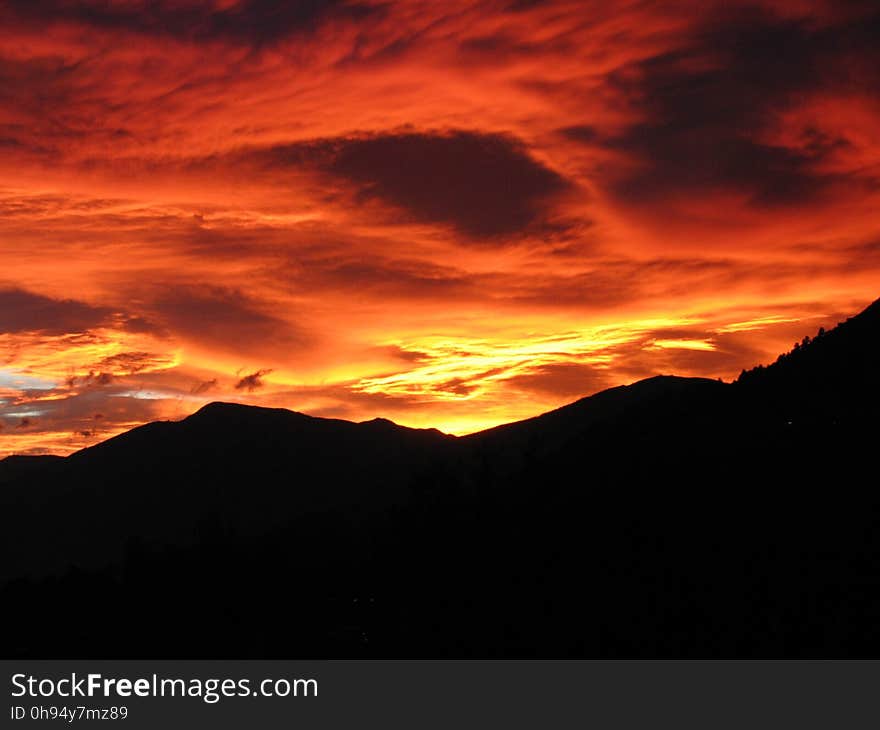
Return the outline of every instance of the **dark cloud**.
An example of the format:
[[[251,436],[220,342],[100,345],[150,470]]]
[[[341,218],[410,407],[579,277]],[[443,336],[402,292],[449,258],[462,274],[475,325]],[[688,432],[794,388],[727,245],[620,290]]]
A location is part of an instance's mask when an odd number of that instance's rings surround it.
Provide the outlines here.
[[[525,373],[514,376],[506,381],[514,386],[527,391],[566,397],[578,397],[588,395],[608,387],[610,383],[608,372],[589,364],[574,362],[559,362],[542,365],[531,369]]]
[[[636,301],[650,301],[667,302],[679,299],[685,300],[697,292],[735,291],[741,288],[764,287],[768,290],[799,292],[803,281],[838,272],[847,273],[853,269],[852,260],[824,260],[803,256],[799,260],[788,257],[778,260],[750,261],[734,258],[695,258],[663,257],[647,259],[616,258],[596,261],[593,269],[568,275],[558,274],[517,278],[509,277],[491,282],[498,302],[505,301],[519,305],[559,307],[569,307],[589,310],[621,305]],[[880,259],[873,261],[866,259],[858,264],[863,272],[880,266]]]
[[[524,37],[520,34],[507,32],[503,30],[494,29],[488,34],[462,39],[457,46],[457,60],[459,64],[472,67],[476,65],[484,68],[493,66],[502,67],[528,58],[545,60],[549,54],[576,55],[581,49],[579,42],[575,35],[563,32],[549,37]]]
[[[235,390],[245,390],[250,393],[265,386],[264,385],[262,378],[273,371],[270,369],[261,369],[241,377],[235,385]]]
[[[380,349],[389,354],[396,359],[401,360],[405,362],[416,363],[426,360],[428,356],[426,353],[414,350],[410,350],[397,346],[385,347]]]
[[[168,357],[147,352],[136,351],[134,352],[125,352],[103,358],[97,363],[97,367],[103,370],[121,371],[125,374],[131,375],[147,369],[152,369],[167,364]]]
[[[19,196],[6,194],[0,201],[0,215],[6,223],[17,217],[29,222],[33,217],[39,217],[43,220],[50,221],[54,224],[72,212],[81,213],[100,213],[104,210],[116,205],[124,204],[128,201],[96,198],[78,198],[73,196],[57,195],[27,195]]]
[[[494,376],[502,374],[508,369],[505,367],[499,367],[490,369],[465,377],[456,377],[437,383],[431,385],[430,390],[435,393],[443,393],[461,396],[466,396],[476,391],[485,380]]]
[[[115,318],[112,309],[95,306],[69,299],[65,300],[56,299],[14,288],[0,289],[0,333],[15,333],[37,331],[51,335],[56,335],[83,332],[90,329],[111,324]]]
[[[43,25],[47,22],[73,23],[102,30],[127,32],[201,42],[215,40],[250,44],[258,46],[275,42],[295,33],[312,31],[324,22],[333,19],[359,20],[379,13],[381,9],[351,0],[296,0],[292,2],[278,2],[274,0],[244,0],[221,7],[212,2],[169,0],[149,0],[138,2],[108,2],[104,0],[9,0],[3,4],[0,15],[7,23],[20,22]]]
[[[324,291],[334,289],[398,298],[416,299],[454,297],[460,299],[472,297],[478,293],[478,278],[456,269],[431,262],[400,259],[396,260],[373,256],[369,258],[349,259],[314,259],[292,275],[298,286]]]
[[[436,393],[446,393],[461,396],[468,396],[478,388],[478,384],[469,382],[464,378],[453,378],[446,381],[432,385],[431,390]]]
[[[552,0],[512,0],[507,4],[506,9],[510,12],[522,12],[531,10],[535,8],[552,4]]]
[[[262,304],[235,288],[216,286],[181,286],[167,289],[154,296],[146,305],[155,317],[173,334],[183,335],[189,340],[230,350],[269,351],[277,352],[278,347],[302,347],[310,343],[309,338],[292,323],[267,312]]]
[[[518,233],[539,219],[543,197],[565,189],[565,182],[561,176],[533,159],[516,140],[505,136],[458,132],[448,135],[402,134],[351,140],[340,148],[330,168],[332,172],[346,177],[364,186],[364,192],[405,208],[422,220],[453,224],[467,234],[483,237]]]
[[[449,224],[470,237],[482,238],[515,235],[542,221],[547,197],[566,189],[569,184],[563,177],[532,157],[519,140],[507,135],[458,131],[447,133],[400,133],[344,138],[283,146],[255,153],[256,158],[273,167],[312,165],[330,175],[343,178],[356,185],[364,200],[376,199],[406,211],[415,221]]]
[[[41,49],[45,54],[27,58],[0,56],[0,108],[5,110],[0,122],[0,137],[6,163],[60,165],[78,145],[96,144],[103,148],[134,136],[132,132],[113,123],[114,110],[119,108],[107,97],[106,74],[102,69],[102,54],[96,54],[78,58]],[[50,212],[57,209],[57,196],[39,196],[31,198],[35,205],[46,203]],[[4,4],[0,2],[0,28],[15,27],[4,24]],[[35,32],[44,36],[46,32],[43,26]],[[26,208],[19,211],[28,214]]]
[[[90,371],[82,380],[85,385],[92,385],[100,387],[112,384],[114,381],[112,374],[102,371],[98,372]]]
[[[68,108],[74,89],[73,79],[76,75],[76,66],[59,58],[37,58],[23,59],[0,56],[0,107],[9,111],[0,122],[0,133],[5,151],[10,153],[21,152],[29,156],[43,157],[51,153],[45,145],[48,136],[65,136],[69,130],[69,114],[65,116],[65,122],[56,121],[52,124],[46,124],[47,109]],[[2,24],[2,9],[0,9],[0,28]]]
[[[755,205],[804,204],[838,181],[840,176],[821,170],[821,164],[849,141],[806,126],[799,140],[784,144],[764,141],[761,136],[779,117],[813,92],[858,87],[870,90],[880,81],[880,16],[828,27],[778,17],[765,10],[750,8],[715,15],[698,28],[688,45],[613,72],[610,83],[640,110],[643,121],[602,143],[631,155],[637,165],[613,183],[615,194],[631,202],[650,201],[683,192],[730,191],[745,194]]]
[[[855,269],[875,268],[880,266],[880,239],[852,245],[844,249],[843,266]]]
[[[63,382],[69,391],[79,386],[87,388],[100,388],[114,384],[115,379],[112,373],[98,370],[91,369],[86,375],[80,376],[70,376]]]
[[[218,379],[214,378],[209,380],[198,383],[191,389],[191,393],[195,395],[201,395],[215,389],[218,385]]]
[[[579,142],[591,143],[596,142],[599,137],[599,133],[595,126],[583,124],[563,128],[559,130],[562,135],[569,139]]]

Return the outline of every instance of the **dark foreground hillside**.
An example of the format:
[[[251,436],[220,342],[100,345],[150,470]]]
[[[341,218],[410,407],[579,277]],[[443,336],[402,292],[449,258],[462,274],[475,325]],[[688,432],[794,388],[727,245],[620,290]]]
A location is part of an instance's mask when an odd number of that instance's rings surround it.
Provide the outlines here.
[[[462,438],[400,427],[382,419],[360,424],[312,418],[287,411],[213,403],[180,423],[153,423],[62,460],[0,462],[2,655],[44,657],[491,657],[719,657],[880,656],[880,496],[877,473],[880,349],[880,304],[732,384],[662,376],[598,394],[537,418]]]

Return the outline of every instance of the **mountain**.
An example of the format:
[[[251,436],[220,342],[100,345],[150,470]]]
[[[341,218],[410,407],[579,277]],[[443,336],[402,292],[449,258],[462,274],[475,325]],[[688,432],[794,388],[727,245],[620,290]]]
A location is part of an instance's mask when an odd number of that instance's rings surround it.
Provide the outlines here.
[[[779,410],[786,411],[792,416],[829,420],[838,416],[871,420],[880,399],[880,392],[876,380],[880,367],[880,299],[859,314],[845,321],[829,332],[820,330],[816,337],[807,337],[790,352],[782,355],[769,367],[760,366],[742,374],[737,382],[746,389],[773,404]]]
[[[8,560],[0,571],[0,577],[32,570],[51,572],[72,563],[81,568],[98,568],[121,561],[126,543],[134,539],[158,545],[186,545],[199,543],[205,532],[233,529],[248,536],[283,528],[293,519],[345,507],[347,521],[404,499],[408,474],[430,466],[434,451],[452,438],[434,430],[407,429],[380,419],[360,424],[312,417],[290,411],[214,402],[182,421],[151,423],[74,454],[54,465],[48,474],[36,469],[4,487],[4,530]]]
[[[434,430],[407,429],[382,419],[361,423],[315,418],[290,411],[214,403],[181,421],[149,424],[63,459],[0,464],[1,602],[8,608],[0,643],[6,656],[309,657],[835,657],[872,656],[880,652],[880,541],[875,530],[880,508],[876,468],[880,303],[864,312],[731,383],[666,376],[611,389],[535,418],[456,439]]]

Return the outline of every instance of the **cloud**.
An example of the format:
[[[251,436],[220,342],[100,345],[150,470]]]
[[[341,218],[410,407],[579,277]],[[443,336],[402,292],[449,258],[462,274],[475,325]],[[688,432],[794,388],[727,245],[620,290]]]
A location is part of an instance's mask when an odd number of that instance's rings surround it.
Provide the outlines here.
[[[522,142],[509,135],[458,130],[447,132],[395,132],[319,140],[255,151],[253,156],[273,168],[313,166],[326,174],[346,180],[355,185],[361,199],[382,201],[404,211],[411,220],[452,225],[466,236],[483,239],[520,234],[543,220],[548,198],[571,187],[564,177],[530,155]]]
[[[403,133],[350,140],[341,145],[329,168],[331,172],[348,178],[361,185],[364,195],[375,196],[409,211],[420,220],[452,224],[466,234],[477,237],[489,237],[521,233],[540,219],[545,198],[566,189],[566,182],[560,175],[532,158],[518,141],[510,137],[461,131],[440,135]]]
[[[226,3],[185,0],[151,0],[147,2],[107,2],[103,0],[86,0],[74,3],[67,0],[10,0],[4,3],[6,20],[43,25],[47,23],[68,23],[113,32],[127,32],[193,42],[225,41],[250,44],[257,46],[275,42],[297,32],[310,32],[323,22],[334,19],[349,20],[363,19],[378,11],[368,4],[343,0],[299,0],[287,3],[270,0],[242,0]]]
[[[596,389],[660,372],[729,377],[744,366],[772,360],[832,313],[852,313],[877,296],[880,184],[878,16],[876,4],[827,0],[679,3],[579,0],[276,2],[265,0],[13,0],[0,4],[0,367],[1,452],[49,449],[63,454],[150,419],[184,416],[210,399],[232,399],[360,420],[378,415],[461,433],[541,412]]]
[[[607,135],[600,144],[627,154],[631,162],[612,182],[613,193],[625,201],[635,203],[674,198],[681,193],[704,195],[713,191],[745,195],[754,206],[801,205],[825,193],[842,178],[840,172],[830,170],[828,162],[851,143],[843,136],[805,123],[796,137],[774,134],[781,118],[813,95],[861,86],[866,92],[880,77],[869,65],[880,67],[877,27],[880,16],[827,26],[817,26],[814,19],[781,17],[757,5],[709,14],[683,46],[640,60],[609,75],[610,86],[631,102],[641,118],[618,134]],[[579,127],[569,130],[569,135],[577,138]]]
[[[593,143],[597,141],[600,137],[598,130],[594,126],[586,124],[568,126],[558,131],[567,138],[578,142]]]
[[[235,385],[235,390],[245,390],[250,393],[263,387],[264,386],[263,377],[273,371],[270,369],[261,369],[241,377]]]
[[[128,351],[105,357],[98,361],[95,366],[101,370],[122,375],[132,375],[147,370],[154,370],[166,367],[170,364],[167,355],[141,351]]]
[[[191,390],[192,395],[199,395],[207,393],[217,388],[219,382],[217,378],[212,378],[212,379],[197,383]]]
[[[311,338],[294,324],[268,312],[267,307],[237,288],[211,285],[182,285],[150,293],[146,306],[155,320],[166,327],[173,336],[223,350],[238,352],[244,350],[260,352],[269,351],[277,354],[280,348],[303,348],[311,345]]]
[[[45,399],[42,393],[22,394],[11,403],[0,404],[0,424],[5,419],[7,426],[15,426],[3,438],[10,442],[2,444],[0,454],[17,453],[69,453],[122,432],[142,423],[171,415],[186,415],[172,399],[134,397],[125,384],[119,383],[99,389],[87,389],[70,392],[59,390],[47,394],[50,399]],[[39,415],[19,417],[14,415],[22,411],[33,412]]]
[[[0,333],[39,332],[52,335],[83,332],[95,328],[110,325],[114,319],[113,310],[70,299],[56,299],[15,288],[0,288]]]
[[[507,380],[510,385],[532,392],[568,398],[576,398],[602,390],[610,385],[609,372],[594,365],[568,361],[544,364],[512,377]]]
[[[394,259],[378,256],[355,258],[348,256],[343,252],[340,256],[328,257],[315,257],[290,275],[295,276],[298,285],[319,291],[337,290],[367,293],[373,296],[400,299],[417,299],[472,298],[479,295],[479,279],[453,267],[432,262],[409,259]]]
[[[93,385],[99,387],[109,385],[115,381],[111,373],[101,371],[97,372],[91,371],[83,378],[82,377],[83,384],[88,386]]]
[[[417,363],[423,360],[427,357],[426,353],[414,350],[410,350],[397,346],[393,345],[379,348],[380,352],[386,353],[392,357],[410,363]]]

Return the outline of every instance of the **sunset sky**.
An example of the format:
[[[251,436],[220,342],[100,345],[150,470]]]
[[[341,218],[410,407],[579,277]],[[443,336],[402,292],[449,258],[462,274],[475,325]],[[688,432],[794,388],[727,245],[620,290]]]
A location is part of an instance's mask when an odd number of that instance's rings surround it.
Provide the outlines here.
[[[4,0],[0,5],[0,457],[13,453],[68,453],[150,420],[183,417],[211,400],[232,400],[354,420],[382,417],[460,434],[545,411],[601,389],[661,373],[732,378],[744,367],[771,360],[798,339],[854,313],[880,295],[880,15],[876,2],[800,0],[773,3],[412,0],[212,0]]]

